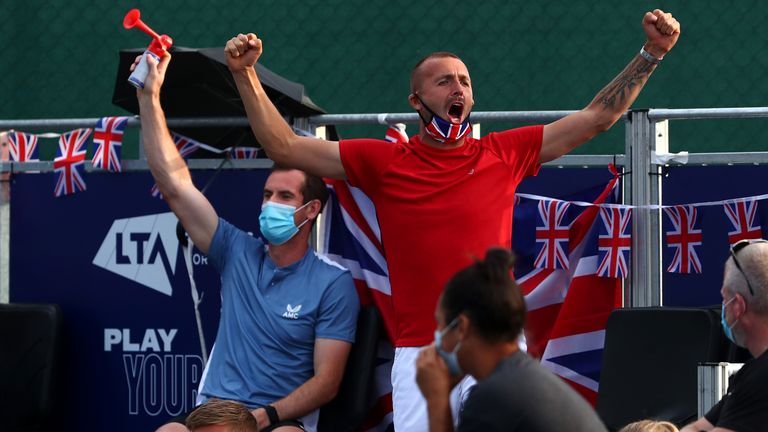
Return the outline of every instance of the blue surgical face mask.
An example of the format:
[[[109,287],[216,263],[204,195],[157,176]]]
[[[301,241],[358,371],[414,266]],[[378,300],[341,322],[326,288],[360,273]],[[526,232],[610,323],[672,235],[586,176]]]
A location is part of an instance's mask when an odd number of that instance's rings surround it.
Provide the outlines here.
[[[456,326],[458,322],[458,317],[457,317],[441,331],[437,330],[435,332],[435,345],[437,353],[445,362],[448,368],[450,375],[454,376],[458,376],[463,374],[458,362],[457,353],[461,346],[461,342],[457,343],[453,351],[449,352],[442,349],[442,337]]]
[[[298,208],[288,205],[268,201],[262,205],[262,209],[259,218],[261,233],[271,245],[281,245],[285,243],[298,233],[300,227],[310,220],[308,218],[297,227],[294,222],[294,214],[298,211],[307,206],[311,201]]]
[[[732,324],[734,325],[729,325],[726,320],[726,309],[727,305],[731,303],[735,298],[735,296],[729,300],[722,305],[721,314],[721,324],[723,328],[726,337],[732,342],[737,345],[739,344],[735,340],[733,333],[732,326],[735,325],[738,319]]]
[[[471,126],[469,116],[460,124],[455,124],[438,116],[432,109],[428,107],[420,97],[416,95],[421,104],[431,113],[432,119],[428,121],[419,115],[423,122],[427,133],[434,139],[439,142],[447,144],[455,143],[465,137],[471,130]]]

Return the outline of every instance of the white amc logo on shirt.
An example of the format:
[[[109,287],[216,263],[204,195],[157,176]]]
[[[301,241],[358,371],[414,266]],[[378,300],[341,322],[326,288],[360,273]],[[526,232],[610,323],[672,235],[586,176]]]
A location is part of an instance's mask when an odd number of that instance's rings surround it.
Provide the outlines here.
[[[283,313],[282,317],[287,318],[294,319],[294,320],[298,319],[298,313],[301,309],[303,305],[298,305],[294,307],[293,307],[289,304],[288,303],[286,307],[287,311]]]

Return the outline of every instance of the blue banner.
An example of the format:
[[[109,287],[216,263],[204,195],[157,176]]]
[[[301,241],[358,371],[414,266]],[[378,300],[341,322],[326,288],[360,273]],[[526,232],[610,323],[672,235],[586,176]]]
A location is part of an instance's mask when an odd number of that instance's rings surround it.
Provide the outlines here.
[[[204,364],[194,316],[189,280],[176,233],[176,220],[164,201],[149,196],[153,181],[149,173],[88,173],[88,191],[61,198],[53,198],[53,174],[16,174],[11,186],[10,301],[17,303],[58,303],[65,318],[60,390],[55,400],[60,430],[149,431],[193,407]],[[701,274],[675,274],[663,272],[665,306],[701,306],[719,303],[723,264],[728,252],[728,222],[721,206],[699,208],[704,244],[698,248],[703,270]],[[664,204],[684,204],[764,194],[768,171],[763,167],[674,167],[664,183]],[[262,189],[269,171],[223,171],[206,193],[219,215],[241,228],[257,235]],[[578,195],[602,189],[611,176],[606,168],[576,169],[547,169],[520,184],[519,192],[558,198]],[[196,249],[192,255],[195,279],[204,299],[200,307],[208,351],[214,342],[219,316],[219,276]],[[199,188],[212,176],[212,170],[192,174]],[[763,224],[768,224],[768,208],[760,201],[758,215]],[[662,240],[664,270],[669,264],[672,252]],[[662,214],[664,231],[670,227],[666,216]]]
[[[88,173],[88,190],[71,196],[53,198],[53,174],[15,174],[11,187],[10,298],[13,303],[58,303],[64,318],[60,389],[55,399],[57,430],[74,431],[86,430],[151,431],[169,419],[194,408],[196,392],[204,366],[202,358],[188,276],[176,233],[176,219],[164,201],[150,196],[151,176],[147,173],[102,174]],[[269,171],[223,171],[206,193],[218,214],[242,229],[258,234],[258,222],[263,186]],[[213,344],[219,318],[220,300],[218,275],[199,251],[194,250],[192,257],[195,279],[203,298],[200,308],[208,351]],[[200,187],[210,178],[212,171],[194,173],[195,183]]]

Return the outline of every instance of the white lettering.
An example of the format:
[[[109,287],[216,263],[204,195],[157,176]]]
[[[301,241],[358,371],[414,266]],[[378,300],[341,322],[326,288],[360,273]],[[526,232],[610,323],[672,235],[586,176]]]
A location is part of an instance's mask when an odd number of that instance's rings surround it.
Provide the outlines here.
[[[113,351],[114,345],[121,346],[123,352],[172,352],[172,344],[174,339],[178,332],[178,329],[145,329],[141,343],[131,341],[131,329],[125,328],[121,329],[113,328],[104,328],[104,351]]]
[[[207,256],[200,254],[196,253],[192,255],[192,260],[194,265],[206,265],[208,264],[207,260]]]
[[[122,338],[123,344],[123,352],[135,352],[139,351],[140,347],[138,343],[130,343],[130,329],[123,329],[123,334]]]
[[[104,351],[111,351],[112,346],[121,342],[122,336],[121,329],[108,328],[104,330]]]
[[[158,333],[163,342],[163,351],[168,352],[172,352],[171,345],[174,338],[178,331],[178,329],[171,329],[170,332],[167,332],[163,329],[157,329]]]
[[[155,331],[152,329],[147,329],[144,335],[141,346],[140,351],[145,352],[151,349],[156,352],[160,352],[160,348]]]

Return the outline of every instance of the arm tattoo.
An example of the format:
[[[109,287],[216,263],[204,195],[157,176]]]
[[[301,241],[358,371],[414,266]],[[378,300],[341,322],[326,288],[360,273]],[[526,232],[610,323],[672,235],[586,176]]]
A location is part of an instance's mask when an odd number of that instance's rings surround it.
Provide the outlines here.
[[[603,107],[604,110],[611,110],[619,108],[623,111],[632,103],[654,69],[654,65],[637,56],[621,73],[598,94],[596,98]]]

